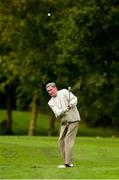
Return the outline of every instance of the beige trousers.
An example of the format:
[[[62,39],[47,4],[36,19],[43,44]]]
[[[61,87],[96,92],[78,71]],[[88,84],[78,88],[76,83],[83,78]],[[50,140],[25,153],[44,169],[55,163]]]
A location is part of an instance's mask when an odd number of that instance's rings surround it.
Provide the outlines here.
[[[72,162],[72,148],[74,144],[77,132],[78,132],[79,122],[73,122],[71,123],[67,123],[63,125],[61,125],[60,133],[59,138],[59,144],[61,155],[63,159],[65,164],[71,164]]]

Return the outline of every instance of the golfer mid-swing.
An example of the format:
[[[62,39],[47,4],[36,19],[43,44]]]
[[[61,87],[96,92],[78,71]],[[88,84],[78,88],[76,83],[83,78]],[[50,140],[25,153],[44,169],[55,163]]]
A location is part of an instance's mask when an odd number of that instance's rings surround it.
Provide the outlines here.
[[[63,165],[59,165],[58,167],[60,168],[73,167],[72,160],[72,150],[78,129],[79,125],[80,117],[76,104],[77,106],[77,97],[67,89],[58,90],[55,83],[53,82],[46,84],[46,89],[51,98],[48,103],[48,104],[54,113],[56,117],[61,119],[61,126],[59,138],[59,145],[62,157],[63,157],[64,163]]]

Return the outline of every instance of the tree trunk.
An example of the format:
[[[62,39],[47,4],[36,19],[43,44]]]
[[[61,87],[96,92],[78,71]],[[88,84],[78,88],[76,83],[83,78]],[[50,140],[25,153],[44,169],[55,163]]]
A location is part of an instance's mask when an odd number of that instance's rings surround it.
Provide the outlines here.
[[[32,107],[31,118],[29,126],[28,135],[32,136],[35,135],[36,126],[36,122],[38,113],[38,106],[37,101],[38,97],[37,99],[37,95],[35,92],[33,98],[32,103]]]
[[[10,87],[7,87],[6,90],[6,112],[7,116],[5,130],[5,134],[7,135],[11,135],[12,133],[12,114],[11,99],[11,91]]]
[[[50,121],[50,125],[48,133],[48,136],[52,136],[53,131],[55,127],[55,118],[54,113],[51,117]]]

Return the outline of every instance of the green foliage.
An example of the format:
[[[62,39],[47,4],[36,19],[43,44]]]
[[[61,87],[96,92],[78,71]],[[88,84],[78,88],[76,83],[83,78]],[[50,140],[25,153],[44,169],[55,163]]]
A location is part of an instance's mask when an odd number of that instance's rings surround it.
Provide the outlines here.
[[[70,84],[74,93],[78,96],[79,100],[78,106],[84,121],[91,126],[101,126],[99,125],[118,127],[119,123],[119,113],[118,109],[119,89],[118,81],[119,73],[119,35],[118,31],[119,27],[119,8],[118,1],[94,0],[64,0],[66,1],[56,0],[9,0],[9,2],[5,1],[0,1],[0,34],[1,38],[0,45],[0,66],[2,67],[0,70],[0,83],[1,81],[0,91],[4,92],[5,86],[10,85],[15,86],[17,106],[22,109],[28,105],[32,100],[34,93],[36,93],[38,101],[40,107],[46,104],[47,98],[44,92],[45,88],[45,84],[49,81],[55,81],[60,88],[67,88]],[[47,15],[51,12],[51,16]]]

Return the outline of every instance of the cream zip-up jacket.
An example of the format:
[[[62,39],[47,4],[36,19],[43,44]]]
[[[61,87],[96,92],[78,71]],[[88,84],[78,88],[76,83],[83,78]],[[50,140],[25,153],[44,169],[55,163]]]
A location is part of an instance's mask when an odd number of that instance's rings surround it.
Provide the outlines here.
[[[56,118],[61,117],[61,121],[64,122],[69,122],[80,121],[80,116],[79,112],[77,108],[77,98],[74,94],[70,92],[70,103],[69,100],[69,91],[67,89],[63,89],[58,91],[57,90],[57,95],[56,97],[52,97],[49,101],[48,104],[54,113],[56,117]],[[67,113],[66,110],[69,104],[73,106],[72,107]]]

